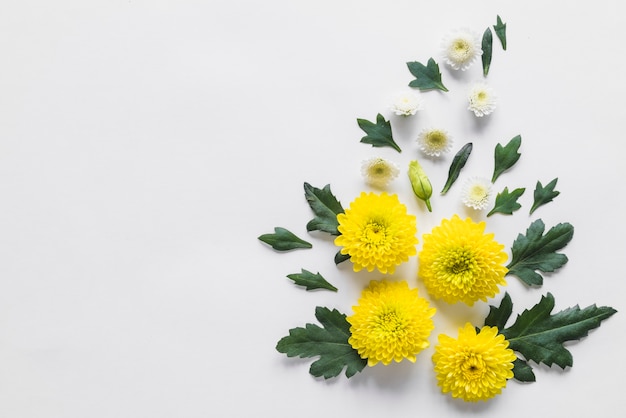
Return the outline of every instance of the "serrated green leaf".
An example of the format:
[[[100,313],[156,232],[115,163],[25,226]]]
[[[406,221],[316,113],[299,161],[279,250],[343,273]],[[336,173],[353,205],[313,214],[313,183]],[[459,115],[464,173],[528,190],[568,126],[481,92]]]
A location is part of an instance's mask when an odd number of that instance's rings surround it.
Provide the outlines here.
[[[287,229],[280,227],[275,227],[274,229],[275,233],[271,234],[264,234],[258,237],[258,239],[265,243],[271,245],[276,251],[287,251],[300,248],[312,248],[312,244],[306,241],[301,239]]]
[[[350,255],[348,254],[342,254],[340,249],[335,255],[334,260],[335,264],[337,265],[341,263],[350,259]]]
[[[330,189],[330,185],[326,185],[323,189],[316,188],[305,182],[304,185],[305,197],[309,205],[316,216],[307,223],[306,227],[308,232],[317,230],[329,233],[333,235],[341,235],[337,229],[338,226],[337,215],[344,212],[344,210],[340,203],[332,193]]]
[[[514,367],[513,368],[514,378],[519,381],[524,382],[535,382],[536,378],[531,366],[528,365],[527,362],[519,358],[517,358],[513,363]]]
[[[499,176],[505,171],[512,167],[519,159],[521,155],[518,151],[521,144],[521,136],[517,135],[508,142],[504,147],[500,144],[496,145],[494,153],[494,170],[492,178],[492,183],[494,183]]]
[[[516,201],[524,194],[525,188],[518,188],[509,193],[508,188],[509,187],[505,187],[504,190],[497,195],[494,207],[487,215],[488,217],[496,213],[509,214],[509,215],[521,208],[521,204]]]
[[[473,147],[473,143],[467,143],[458,151],[454,157],[450,167],[447,180],[441,192],[442,195],[446,193],[454,183],[457,179],[462,169],[465,165],[471,153]]]
[[[573,365],[573,359],[571,353],[564,347],[563,343],[580,339],[588,335],[588,331],[599,327],[603,321],[618,311],[610,307],[597,307],[595,304],[583,309],[576,306],[568,308],[553,315],[551,313],[554,307],[554,297],[549,293],[532,308],[521,313],[517,318],[514,324],[501,332],[509,342],[509,347],[524,356],[526,360],[551,366],[555,364],[562,368]]]
[[[554,190],[554,189],[559,178],[554,178],[550,183],[548,183],[544,188],[539,180],[534,191],[534,202],[530,210],[531,215],[536,209],[545,204],[551,202],[554,198],[560,194],[560,192]]]
[[[322,376],[326,379],[338,376],[345,369],[345,376],[349,378],[361,371],[367,364],[367,360],[362,359],[357,352],[348,342],[350,335],[350,324],[346,321],[346,316],[335,309],[331,310],[324,307],[317,307],[315,313],[317,319],[324,327],[309,323],[303,328],[299,327],[290,330],[288,336],[281,338],[276,347],[277,351],[285,354],[289,357],[296,357],[304,358],[319,357],[311,366],[309,372],[316,377]]]
[[[499,39],[501,43],[503,50],[507,50],[506,31],[506,24],[502,22],[502,21],[499,15],[497,17],[497,24],[493,26],[497,36]]]
[[[385,120],[384,116],[379,113],[376,118],[376,124],[366,119],[357,119],[358,126],[368,135],[362,137],[360,142],[372,145],[374,147],[383,147],[387,146],[391,147],[400,153],[402,151],[393,138],[391,125],[389,121]]]
[[[492,50],[493,38],[492,33],[489,27],[483,32],[482,43],[482,50],[483,52],[481,57],[482,59],[483,73],[485,77],[487,76],[489,71],[492,58]]]
[[[416,61],[412,62],[407,62],[407,66],[412,75],[416,78],[409,83],[409,87],[415,87],[422,91],[427,90],[437,89],[448,92],[448,90],[442,83],[441,75],[438,64],[434,60],[433,58],[430,58],[425,66],[421,63]]]
[[[409,163],[408,175],[415,195],[425,203],[429,212],[432,212],[432,208],[430,202],[430,198],[432,195],[432,186],[428,178],[423,169],[416,159]]]
[[[504,296],[499,307],[489,306],[490,310],[489,313],[485,319],[484,326],[494,326],[498,328],[498,330],[502,330],[505,328],[506,324],[512,313],[512,308],[513,306],[511,298],[507,291]]]
[[[325,289],[330,290],[336,292],[337,288],[324,279],[324,277],[318,273],[314,274],[306,269],[301,269],[301,273],[297,273],[286,275],[289,279],[293,280],[296,285],[307,287],[306,288],[307,291],[317,289]]]
[[[573,239],[574,227],[568,223],[560,223],[552,227],[544,236],[545,224],[540,218],[532,223],[526,231],[526,235],[519,234],[511,246],[512,257],[511,261],[507,267],[508,269],[507,275],[515,275],[528,285],[542,285],[543,277],[535,271],[552,272],[566,264],[568,260],[567,256],[556,252],[566,246]]]

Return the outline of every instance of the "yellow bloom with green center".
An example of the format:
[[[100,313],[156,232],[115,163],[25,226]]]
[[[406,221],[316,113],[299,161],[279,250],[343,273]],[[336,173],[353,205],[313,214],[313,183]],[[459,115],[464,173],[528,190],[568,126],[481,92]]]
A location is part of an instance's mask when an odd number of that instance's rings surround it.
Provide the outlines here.
[[[400,202],[396,195],[369,193],[362,192],[344,213],[337,215],[339,236],[334,241],[335,245],[343,247],[340,251],[342,255],[349,255],[355,272],[366,268],[369,272],[376,269],[382,273],[393,274],[396,266],[407,261],[409,257],[416,254],[417,232],[415,216],[408,214],[406,206]]]
[[[476,223],[469,218],[462,220],[455,214],[451,219],[444,219],[440,226],[435,227],[430,234],[425,234],[423,238],[423,247],[419,254],[419,262],[418,275],[422,280],[431,296],[442,299],[449,303],[463,302],[470,306],[479,300],[485,301],[500,292],[498,286],[507,284],[504,278],[508,270],[504,265],[509,256],[503,251],[504,245],[500,244],[494,240],[494,234],[485,234],[485,222]]]
[[[512,349],[508,349],[509,343],[498,331],[496,327],[484,326],[478,334],[471,324],[467,323],[459,332],[457,340],[446,335],[440,335],[433,357],[434,367],[438,383],[444,393],[450,393],[453,397],[462,399],[470,402],[485,401],[499,394],[513,376],[513,361],[517,358]]]
[[[435,312],[435,308],[431,308],[428,301],[418,295],[417,289],[410,289],[406,281],[394,282],[383,280],[381,281],[371,281],[368,287],[363,290],[357,306],[353,306],[354,315],[347,317],[351,334],[348,342],[359,354],[363,359],[367,359],[369,367],[381,362],[386,366],[393,361],[399,362],[406,359],[412,362],[416,362],[416,354],[429,346],[428,338],[435,325],[431,319]]]

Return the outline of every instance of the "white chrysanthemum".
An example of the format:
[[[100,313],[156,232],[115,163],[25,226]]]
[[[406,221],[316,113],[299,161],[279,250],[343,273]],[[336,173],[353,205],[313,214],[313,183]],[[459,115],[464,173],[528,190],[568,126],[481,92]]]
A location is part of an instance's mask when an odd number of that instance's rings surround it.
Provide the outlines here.
[[[473,177],[466,180],[462,188],[462,200],[464,204],[477,210],[482,210],[486,208],[490,201],[492,194],[492,186],[490,181],[484,178],[478,177]]]
[[[443,50],[443,55],[446,62],[454,69],[463,71],[470,67],[477,58],[482,55],[481,38],[476,32],[465,29],[455,31],[443,38],[441,46]]]
[[[397,165],[384,159],[378,157],[374,157],[362,162],[361,171],[366,183],[372,186],[382,188],[386,186],[391,181],[397,177],[400,171]]]
[[[478,82],[473,85],[469,93],[469,104],[468,109],[474,112],[477,117],[481,117],[485,115],[488,115],[494,111],[496,107],[496,102],[497,98],[492,88],[488,87],[484,82]]]
[[[394,98],[390,107],[393,112],[397,115],[402,116],[408,116],[415,115],[416,112],[423,109],[423,102],[421,97],[418,93],[408,90],[396,94]]]
[[[444,153],[449,152],[453,144],[453,140],[446,130],[439,129],[423,129],[418,136],[417,140],[419,147],[424,154],[431,156],[438,157]]]

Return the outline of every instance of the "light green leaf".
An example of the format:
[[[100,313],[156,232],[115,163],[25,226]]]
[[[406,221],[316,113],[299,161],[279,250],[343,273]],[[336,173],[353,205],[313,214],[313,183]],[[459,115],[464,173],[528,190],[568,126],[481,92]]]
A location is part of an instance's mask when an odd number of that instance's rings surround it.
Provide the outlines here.
[[[542,220],[538,219],[531,224],[525,235],[519,234],[511,247],[512,257],[511,261],[507,267],[508,269],[507,275],[512,275],[516,276],[529,286],[535,285],[540,286],[543,282],[543,277],[535,271],[552,272],[566,264],[568,260],[567,256],[556,252],[566,246],[573,239],[574,227],[568,223],[560,223],[553,227],[544,235],[545,225]]]
[[[538,364],[542,363],[548,366],[556,365],[562,368],[573,365],[573,359],[571,354],[565,347],[563,343],[580,339],[588,335],[588,331],[599,327],[602,321],[608,318],[618,311],[610,307],[598,307],[594,304],[581,310],[577,305],[551,315],[555,303],[553,295],[549,293],[532,308],[521,313],[512,326],[499,332],[509,341],[509,347],[523,356],[526,361],[533,361]]]
[[[433,58],[430,58],[425,66],[421,63],[416,61],[412,62],[407,62],[407,67],[415,79],[409,83],[409,87],[415,87],[422,91],[427,90],[437,89],[448,92],[448,90],[442,83],[441,75],[438,64],[434,60]]]
[[[521,208],[521,204],[516,201],[524,194],[525,188],[518,188],[509,193],[508,188],[509,187],[505,187],[503,191],[497,195],[494,207],[487,215],[488,217],[496,213],[509,214],[509,215]]]
[[[521,136],[517,135],[509,141],[509,142],[504,148],[501,144],[497,144],[495,148],[494,157],[495,162],[494,166],[494,170],[492,178],[492,183],[494,183],[499,176],[505,171],[512,167],[519,159],[521,155],[518,151],[521,144]]]
[[[344,212],[344,210],[340,203],[332,193],[330,189],[330,185],[326,185],[323,189],[316,188],[305,182],[304,187],[306,200],[316,216],[306,224],[307,231],[313,231],[317,230],[329,233],[333,235],[340,235],[337,229],[338,226],[337,215]]]
[[[308,324],[303,328],[299,327],[290,330],[288,336],[281,338],[276,347],[277,351],[285,354],[289,357],[296,357],[305,358],[320,357],[311,364],[309,372],[316,377],[322,376],[326,379],[338,376],[345,369],[345,375],[349,378],[364,369],[367,364],[367,360],[362,359],[357,352],[348,342],[350,335],[350,324],[346,321],[346,316],[335,309],[331,310],[324,307],[317,307],[315,313],[317,320],[322,324],[323,328],[315,324]]]
[[[397,151],[401,152],[400,148],[394,140],[392,133],[391,125],[389,121],[385,120],[384,116],[380,114],[377,114],[376,123],[374,123],[365,119],[356,119],[359,126],[367,135],[363,137],[360,142],[372,145],[374,147],[383,147],[387,146],[391,147]]]
[[[415,195],[420,199],[424,201],[429,211],[432,212],[432,208],[430,202],[430,198],[432,195],[432,186],[428,178],[423,169],[416,159],[409,163],[408,175]]]
[[[485,77],[487,76],[489,71],[492,57],[492,48],[493,40],[492,33],[489,27],[483,32],[482,43],[482,49],[483,53],[481,57],[482,59],[483,73]]]
[[[559,178],[555,178],[549,183],[544,188],[539,180],[534,191],[534,201],[533,205],[530,210],[531,215],[536,209],[545,204],[551,202],[554,198],[560,194],[560,192],[554,190],[554,189]]]
[[[497,17],[497,24],[493,26],[497,36],[499,39],[501,43],[503,50],[507,50],[506,31],[506,24],[502,22],[502,21],[499,15]]]
[[[315,274],[305,269],[301,269],[301,273],[297,273],[286,275],[289,279],[293,280],[296,285],[307,287],[306,288],[307,291],[317,289],[325,289],[330,290],[336,292],[337,288],[325,280],[324,277],[319,274],[319,272]]]
[[[457,179],[462,169],[465,165],[471,153],[473,147],[473,143],[467,143],[460,149],[454,157],[450,167],[447,180],[441,192],[442,195],[446,193]]]
[[[287,251],[300,248],[312,248],[312,244],[301,239],[287,229],[280,227],[275,227],[274,229],[275,233],[271,234],[264,234],[258,237],[258,239],[265,243],[271,245],[276,251]]]

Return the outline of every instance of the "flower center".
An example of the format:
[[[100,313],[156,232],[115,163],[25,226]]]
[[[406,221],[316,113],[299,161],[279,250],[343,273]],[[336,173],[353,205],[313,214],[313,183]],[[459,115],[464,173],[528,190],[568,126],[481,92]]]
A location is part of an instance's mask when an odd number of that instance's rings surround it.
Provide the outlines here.
[[[429,132],[426,136],[426,141],[429,147],[435,149],[440,149],[444,148],[447,143],[447,138],[444,132],[437,130]]]
[[[446,279],[456,286],[461,288],[475,280],[475,271],[478,265],[473,253],[467,249],[463,248],[454,248],[448,250],[442,257],[440,261]]]
[[[487,198],[488,194],[488,191],[486,187],[480,184],[475,184],[470,188],[469,193],[469,197],[472,201],[479,202],[480,202]]]
[[[405,329],[406,325],[405,321],[400,318],[395,310],[387,309],[377,317],[376,322],[377,327],[380,332],[387,335],[392,334],[396,334],[401,332]]]
[[[480,379],[483,375],[485,371],[485,363],[481,356],[473,353],[466,353],[467,357],[460,367],[463,375],[467,380],[473,380]]]
[[[387,236],[386,227],[378,222],[374,221],[370,221],[365,227],[363,233],[363,238],[365,242],[370,244],[377,245],[381,244],[385,241]]]
[[[472,46],[467,40],[463,39],[456,39],[452,44],[452,52],[456,60],[462,61],[465,60],[472,55]]]

